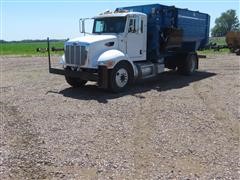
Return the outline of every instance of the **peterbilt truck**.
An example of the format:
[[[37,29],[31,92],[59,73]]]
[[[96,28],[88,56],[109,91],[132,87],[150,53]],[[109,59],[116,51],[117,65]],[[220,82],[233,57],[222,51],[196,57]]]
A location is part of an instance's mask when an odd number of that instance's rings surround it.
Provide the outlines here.
[[[48,40],[49,66],[49,73],[64,75],[67,83],[73,87],[81,87],[85,85],[87,81],[93,81],[97,82],[100,88],[107,88],[114,92],[120,92],[126,90],[129,84],[135,81],[154,77],[168,69],[176,70],[182,74],[187,75],[193,74],[198,67],[198,56],[196,52],[199,48],[203,48],[208,43],[210,16],[207,14],[174,7],[157,4],[117,8],[113,11],[106,11],[92,18],[94,22],[91,34],[85,31],[85,22],[88,19],[80,19],[80,29],[83,36],[66,41],[64,45],[64,54],[61,60],[63,67],[62,69],[53,68],[51,65],[50,54],[50,46]]]

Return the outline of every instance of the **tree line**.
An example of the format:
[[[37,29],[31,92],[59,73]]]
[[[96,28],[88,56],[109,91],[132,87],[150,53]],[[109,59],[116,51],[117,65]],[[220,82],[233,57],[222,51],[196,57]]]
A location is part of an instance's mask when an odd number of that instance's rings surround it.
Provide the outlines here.
[[[226,36],[226,34],[230,31],[239,32],[240,30],[240,25],[239,20],[236,13],[236,10],[231,9],[224,12],[222,13],[220,17],[216,18],[215,22],[215,26],[211,29],[211,36],[214,37],[221,37]]]
[[[42,40],[36,39],[38,40],[26,40],[16,41],[12,41],[0,40],[0,43],[32,43],[35,42],[33,43],[38,42],[46,42],[46,39]],[[68,40],[66,39],[51,39],[50,42],[62,42]]]

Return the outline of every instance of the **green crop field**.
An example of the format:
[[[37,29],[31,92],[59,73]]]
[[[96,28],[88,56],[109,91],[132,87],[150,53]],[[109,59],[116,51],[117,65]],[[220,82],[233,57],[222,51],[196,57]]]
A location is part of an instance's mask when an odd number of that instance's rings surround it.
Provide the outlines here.
[[[199,55],[219,55],[228,54],[230,52],[228,48],[224,48],[222,49],[218,50],[220,51],[215,51],[212,49],[210,49],[199,51],[198,52]]]
[[[32,41],[34,42],[1,42],[0,47],[0,55],[9,55],[28,56],[45,56],[48,54],[46,53],[41,53],[36,51],[37,48],[45,48],[47,47],[47,43],[45,42],[36,42]],[[220,51],[208,50],[199,51],[200,54],[217,54],[226,53],[230,51],[226,48],[227,49],[221,49]],[[210,42],[215,43],[216,43],[219,45],[225,45],[225,39],[224,37],[220,37],[218,38],[210,38]],[[63,48],[64,44],[64,42],[62,41],[57,41],[55,42],[51,42],[50,45],[51,47],[62,48]],[[59,51],[61,52],[51,52],[51,54],[63,54],[63,52]]]
[[[205,55],[212,55],[225,54],[229,53],[229,49],[227,48],[222,48],[224,49],[220,49],[219,51],[214,51],[214,49],[208,49],[200,51],[198,51],[198,54]],[[226,45],[225,37],[210,37],[209,39],[209,43],[216,43],[218,45]]]
[[[209,39],[209,43],[216,43],[218,45],[226,45],[225,37],[212,37],[210,38]]]
[[[0,52],[1,55],[12,55],[29,56],[35,56],[33,55],[40,56],[44,56],[48,54],[46,53],[41,53],[36,51],[37,48],[45,48],[47,47],[47,43],[45,42],[3,42],[5,43],[1,43]],[[63,48],[64,44],[64,42],[51,42],[50,45],[52,47]],[[64,52],[57,52],[58,54],[61,53],[61,54]]]

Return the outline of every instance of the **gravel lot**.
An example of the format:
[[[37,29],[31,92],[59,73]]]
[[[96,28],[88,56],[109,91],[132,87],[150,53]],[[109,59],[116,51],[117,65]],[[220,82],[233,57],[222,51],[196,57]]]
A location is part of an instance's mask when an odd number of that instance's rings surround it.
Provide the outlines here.
[[[47,59],[39,57],[24,58],[20,57],[1,57],[1,97],[0,101],[1,109],[1,134],[0,151],[1,155],[0,168],[0,179],[122,179],[239,179],[239,126],[239,97],[240,89],[239,76],[240,58],[234,55],[216,55],[200,61],[200,70],[194,75],[189,77],[181,76],[174,72],[168,72],[161,75],[156,79],[134,84],[126,93],[114,94],[98,89],[94,83],[88,83],[84,89],[72,89],[65,82],[64,77],[49,74],[47,70]]]

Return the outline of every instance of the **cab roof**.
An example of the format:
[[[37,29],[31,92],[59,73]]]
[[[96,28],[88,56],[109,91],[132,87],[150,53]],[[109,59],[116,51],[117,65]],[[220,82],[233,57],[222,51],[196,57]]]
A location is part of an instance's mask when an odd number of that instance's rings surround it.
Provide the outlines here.
[[[94,18],[98,18],[113,17],[126,17],[128,15],[139,15],[146,16],[146,14],[138,12],[131,12],[125,11],[121,12],[115,11],[116,12],[107,11],[103,13],[102,13],[97,16],[93,17]]]

